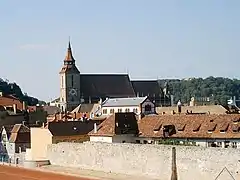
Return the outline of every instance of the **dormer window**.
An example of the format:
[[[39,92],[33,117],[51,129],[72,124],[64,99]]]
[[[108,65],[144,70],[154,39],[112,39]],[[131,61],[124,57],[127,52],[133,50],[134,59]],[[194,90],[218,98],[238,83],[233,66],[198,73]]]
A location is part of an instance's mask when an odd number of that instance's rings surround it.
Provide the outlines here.
[[[217,125],[213,123],[209,125],[208,128],[208,133],[213,133],[211,132],[215,131]]]
[[[220,129],[220,133],[226,133],[227,129],[228,131],[229,124],[227,123],[225,123],[221,125]]]
[[[195,126],[193,128],[193,132],[195,133],[199,131],[201,126],[201,124],[195,124]]]

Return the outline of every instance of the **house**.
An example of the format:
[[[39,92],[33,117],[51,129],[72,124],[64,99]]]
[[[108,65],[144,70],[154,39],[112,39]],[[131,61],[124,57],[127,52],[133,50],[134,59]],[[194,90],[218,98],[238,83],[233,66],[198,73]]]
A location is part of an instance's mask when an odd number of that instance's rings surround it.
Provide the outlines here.
[[[121,113],[122,112],[133,112],[137,114],[154,114],[155,112],[155,104],[151,101],[149,100],[147,96],[143,97],[139,97],[127,98],[113,98],[107,99],[103,102],[101,106],[102,108],[102,115],[111,115],[117,112]]]
[[[25,103],[22,102],[17,98],[11,95],[6,95],[1,92],[0,93],[0,105],[5,107],[12,106],[13,106],[14,103],[18,108],[20,110],[22,110],[26,108],[26,107]]]
[[[7,147],[9,147],[9,141],[12,129],[15,126],[13,125],[6,125],[1,127],[0,135],[1,139],[0,144],[0,155],[1,161],[7,161],[9,158],[8,154],[8,150]]]
[[[146,116],[141,119],[137,121],[139,132],[136,136],[127,136],[126,138],[128,142],[140,143],[149,144],[158,144],[165,143],[169,142],[177,144],[189,144],[199,146],[207,147],[240,148],[240,114],[213,115],[215,114],[176,114],[174,115],[152,115]],[[112,142],[109,140],[107,141],[108,137],[113,134],[113,130],[116,128],[116,124],[112,122],[114,122],[114,115],[112,115],[99,125],[95,133],[90,132],[90,141],[99,141]]]
[[[94,128],[94,123],[99,124],[99,121],[87,120],[85,121],[69,121],[49,122],[47,126],[47,127],[50,132],[52,136],[52,143],[65,142],[80,142],[89,141],[90,137],[89,139],[88,133]]]
[[[127,112],[125,113],[116,113],[111,116],[104,121],[99,125],[94,128],[89,134],[90,138],[90,141],[97,142],[119,143],[130,143],[135,142],[135,141],[134,137],[139,134],[137,120],[135,113],[131,112]]]
[[[27,149],[26,156],[26,160],[29,161],[39,161],[46,160],[47,145],[51,144],[55,144],[61,142],[67,142],[80,143],[91,140],[88,134],[88,133],[94,129],[94,124],[98,125],[101,123],[98,121],[91,120],[87,120],[85,121],[60,121],[48,122],[46,126],[44,127],[37,128],[37,127],[30,128],[31,134],[31,148]]]
[[[10,162],[14,162],[18,164],[19,162],[20,157],[19,156],[22,152],[26,152],[26,149],[29,148],[30,148],[30,129],[26,126],[23,124],[15,124],[12,129],[11,131],[11,135],[10,136],[9,141],[7,144],[7,150],[10,161]]]

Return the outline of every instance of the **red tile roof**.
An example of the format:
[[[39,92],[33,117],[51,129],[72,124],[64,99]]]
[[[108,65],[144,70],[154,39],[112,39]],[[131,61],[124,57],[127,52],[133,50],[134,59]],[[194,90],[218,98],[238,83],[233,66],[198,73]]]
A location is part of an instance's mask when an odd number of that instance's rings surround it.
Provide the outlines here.
[[[175,138],[240,138],[240,122],[238,122],[240,119],[240,114],[213,115],[203,114],[205,115],[161,115],[147,116],[138,121],[139,137],[148,137],[163,138],[164,136],[163,130],[167,125],[175,128],[174,133],[169,136]],[[99,125],[97,133],[90,132],[90,135],[108,136],[112,136],[116,133],[114,132],[115,126],[115,116],[113,115],[108,118],[103,122]]]
[[[17,105],[17,109],[18,109],[22,110],[23,106],[23,105],[20,100],[13,96],[9,96],[11,95],[7,96],[0,96],[0,105],[3,106],[13,106],[13,104],[16,104]]]

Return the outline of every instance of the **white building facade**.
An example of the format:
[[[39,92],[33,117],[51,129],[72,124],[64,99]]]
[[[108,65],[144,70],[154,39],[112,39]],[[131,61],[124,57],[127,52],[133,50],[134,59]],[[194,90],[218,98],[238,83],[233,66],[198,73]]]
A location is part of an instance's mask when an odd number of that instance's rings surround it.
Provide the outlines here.
[[[147,96],[143,97],[125,98],[115,98],[107,99],[102,103],[101,107],[102,115],[111,115],[115,113],[128,112],[133,112],[139,115],[140,114],[154,114],[155,112],[155,104],[149,100]]]

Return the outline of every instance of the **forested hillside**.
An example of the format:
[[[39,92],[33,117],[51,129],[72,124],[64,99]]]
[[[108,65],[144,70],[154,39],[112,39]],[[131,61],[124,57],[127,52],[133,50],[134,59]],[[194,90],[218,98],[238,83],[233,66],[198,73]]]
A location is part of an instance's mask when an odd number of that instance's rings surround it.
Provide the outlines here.
[[[38,99],[33,97],[28,96],[27,94],[22,92],[20,87],[15,83],[10,83],[5,80],[4,80],[0,78],[0,91],[4,93],[2,94],[13,95],[18,98],[22,101],[24,101],[29,105],[31,106],[34,105],[38,104]]]
[[[181,101],[185,103],[189,102],[191,97],[195,96],[196,97],[213,97],[215,105],[216,104],[220,104],[225,105],[227,104],[227,100],[234,96],[237,98],[240,96],[240,80],[236,79],[232,79],[220,77],[209,77],[204,79],[202,78],[192,78],[180,80],[179,79],[175,79],[171,80],[172,79],[159,80],[161,84],[164,82],[168,82],[169,88],[170,93],[174,95],[174,99],[176,103],[180,98]]]

